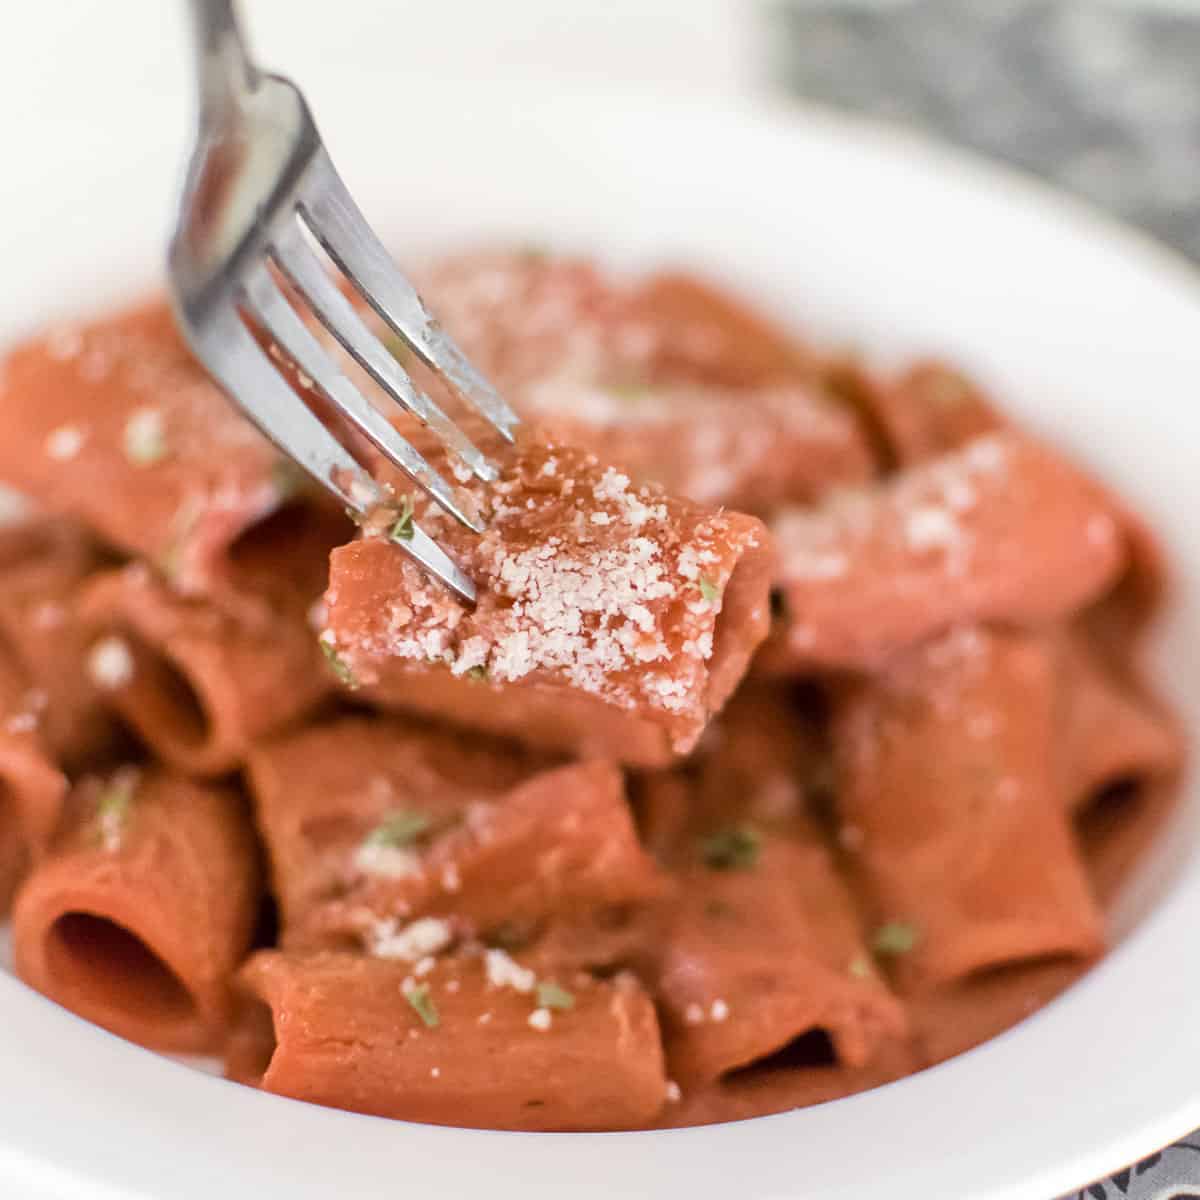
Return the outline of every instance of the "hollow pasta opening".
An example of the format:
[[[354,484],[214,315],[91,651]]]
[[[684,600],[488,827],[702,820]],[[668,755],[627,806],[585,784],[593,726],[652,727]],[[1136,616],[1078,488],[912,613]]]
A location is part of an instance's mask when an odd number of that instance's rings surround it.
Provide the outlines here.
[[[1085,840],[1101,838],[1118,826],[1132,818],[1144,803],[1146,796],[1145,781],[1139,776],[1130,774],[1107,781],[1092,794],[1077,812],[1075,819],[1077,833]]]
[[[1139,858],[1155,840],[1172,810],[1176,792],[1174,775],[1156,777],[1132,773],[1096,790],[1075,815],[1074,826],[1078,845],[1083,856],[1093,888],[1101,901],[1107,901],[1117,893]]]
[[[328,554],[335,547],[348,541],[353,534],[353,525],[344,515],[309,497],[300,497],[281,506],[243,530],[227,549],[229,571],[239,585],[253,588],[256,584],[283,585],[317,594],[326,584]]]
[[[277,1047],[272,1009],[256,996],[244,993],[238,997],[237,1008],[225,1051],[225,1072],[227,1077],[238,1082],[258,1087],[261,1083]]]
[[[213,722],[203,695],[186,672],[164,653],[128,630],[121,630],[120,635],[130,648],[136,667],[131,683],[122,689],[117,699],[119,708],[145,741],[158,748],[165,744],[191,750],[204,746],[211,739]]]
[[[832,1038],[824,1028],[816,1027],[802,1033],[771,1053],[724,1074],[723,1082],[735,1084],[770,1071],[830,1068],[839,1065]]]
[[[749,552],[735,567],[725,587],[721,609],[714,622],[712,637],[712,654],[709,662],[708,705],[711,710],[719,709],[740,681],[750,653],[743,630],[757,626],[764,615],[754,610],[764,602],[763,591],[755,577],[757,572],[766,569],[755,552]]]
[[[73,910],[58,917],[46,934],[46,963],[59,996],[70,1008],[85,1012],[121,1011],[158,1024],[178,1023],[194,1017],[196,1009],[192,995],[170,966],[130,929],[100,915]]]
[[[979,967],[967,973],[955,986],[966,991],[974,989],[985,990],[1012,983],[1017,983],[1041,970],[1057,967],[1067,967],[1079,962],[1079,956],[1069,953],[1052,952],[1043,954],[1036,954]]]

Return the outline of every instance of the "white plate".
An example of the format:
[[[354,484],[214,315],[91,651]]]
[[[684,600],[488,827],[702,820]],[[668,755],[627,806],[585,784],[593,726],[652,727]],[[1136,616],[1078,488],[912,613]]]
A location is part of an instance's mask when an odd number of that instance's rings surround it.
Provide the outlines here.
[[[1161,679],[1200,729],[1200,636],[1190,615],[1200,564],[1200,540],[1189,535],[1199,504],[1200,287],[1168,254],[1013,176],[877,129],[809,111],[481,85],[395,79],[315,60],[302,69],[338,162],[370,214],[413,249],[495,235],[606,250],[621,259],[686,262],[727,278],[823,336],[851,340],[884,355],[941,350],[979,373],[1019,411],[1122,486],[1166,535],[1180,575],[1160,654]],[[1122,905],[1123,944],[1090,977],[1045,1011],[987,1046],[918,1076],[846,1101],[742,1124],[673,1133],[567,1136],[492,1134],[393,1123],[295,1104],[204,1076],[115,1040],[0,976],[0,1192],[9,1196],[176,1200],[414,1196],[544,1200],[686,1196],[694,1200],[889,1197],[1042,1200],[1125,1163],[1200,1124],[1197,927],[1200,923],[1199,794],[1190,793],[1156,861]],[[81,119],[27,116],[0,183],[3,336],[55,311],[87,309],[150,278],[161,244],[184,111],[175,96],[156,103],[104,93]]]

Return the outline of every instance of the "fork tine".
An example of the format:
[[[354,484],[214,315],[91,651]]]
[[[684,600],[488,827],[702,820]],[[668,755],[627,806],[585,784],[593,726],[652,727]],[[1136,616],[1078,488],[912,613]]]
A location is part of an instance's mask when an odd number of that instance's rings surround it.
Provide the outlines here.
[[[242,299],[250,312],[327,400],[382,451],[388,459],[403,470],[437,502],[462,524],[479,534],[485,528],[478,518],[464,511],[447,483],[362,394],[337,367],[280,291],[265,264],[259,264],[248,273],[242,284]]]
[[[519,418],[432,317],[416,291],[405,279],[359,209],[323,149],[314,156],[301,187],[299,207],[307,227],[379,316],[415,351],[426,364],[443,375],[455,391],[511,442]]]
[[[324,325],[390,396],[428,425],[467,465],[479,479],[489,482],[497,479],[497,472],[484,456],[438,406],[415,387],[395,358],[369,329],[326,273],[313,251],[304,242],[299,226],[289,223],[289,228],[269,244],[268,253],[313,309]]]
[[[362,515],[385,498],[379,486],[324,425],[302,402],[252,337],[233,308],[217,304],[203,322],[182,321],[201,360],[213,364],[213,371],[224,389],[272,442],[324,487],[334,493],[348,508]],[[394,543],[465,601],[473,604],[476,594],[473,582],[429,536],[414,525],[412,539]]]

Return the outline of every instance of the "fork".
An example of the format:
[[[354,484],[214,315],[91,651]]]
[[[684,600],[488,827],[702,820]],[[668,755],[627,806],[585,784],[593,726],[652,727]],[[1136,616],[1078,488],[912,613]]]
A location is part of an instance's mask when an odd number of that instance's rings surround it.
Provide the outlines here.
[[[189,0],[194,33],[199,106],[198,126],[168,255],[168,272],[175,315],[195,354],[228,395],[273,443],[362,520],[389,500],[388,493],[306,404],[271,358],[278,354],[329,406],[463,526],[482,533],[482,520],[339,367],[277,281],[280,277],[388,397],[430,428],[473,477],[490,483],[497,469],[435,402],[419,389],[381,339],[369,328],[323,264],[314,241],[397,338],[510,443],[519,419],[437,323],[367,223],[326,153],[306,100],[293,82],[255,67],[238,25],[233,0]],[[404,533],[395,543],[463,600],[475,601],[474,583],[431,537],[411,522],[403,522]],[[271,340],[267,351],[251,332],[251,323]]]

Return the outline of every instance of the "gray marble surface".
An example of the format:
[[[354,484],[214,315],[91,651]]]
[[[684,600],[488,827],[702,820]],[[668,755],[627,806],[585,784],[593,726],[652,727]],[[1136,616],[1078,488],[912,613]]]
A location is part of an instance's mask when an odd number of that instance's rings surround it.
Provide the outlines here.
[[[767,5],[772,68],[779,83],[800,95],[926,130],[1041,175],[1149,231],[1200,262],[1200,4],[1191,13],[1152,5],[1082,0],[775,0]],[[1200,1200],[1200,1132],[1101,1181],[1083,1185],[1071,1200]]]
[[[1200,4],[1193,10],[1091,0],[774,0],[767,4],[773,70],[780,81],[800,94],[926,129],[1049,178],[1144,227],[1200,261]]]

